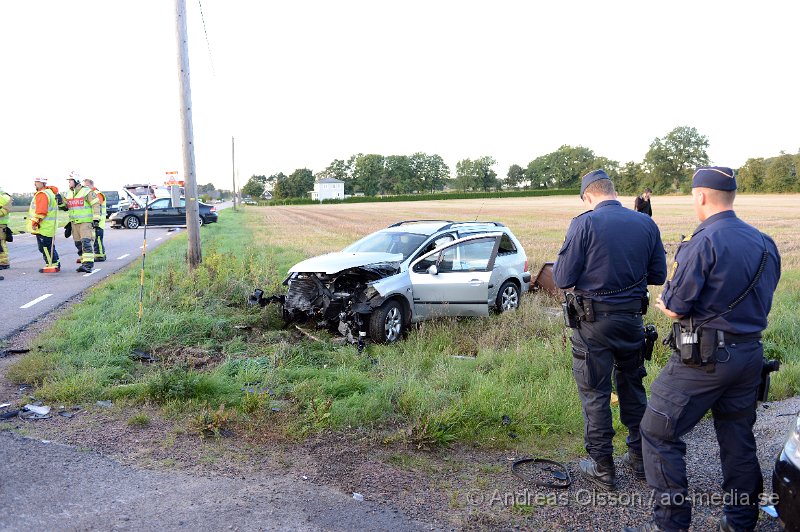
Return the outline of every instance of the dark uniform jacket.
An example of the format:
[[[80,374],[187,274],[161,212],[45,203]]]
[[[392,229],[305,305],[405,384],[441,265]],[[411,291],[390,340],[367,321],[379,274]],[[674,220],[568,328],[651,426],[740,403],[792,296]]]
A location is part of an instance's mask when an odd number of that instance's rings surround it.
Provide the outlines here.
[[[566,238],[553,269],[553,278],[558,288],[574,287],[575,292],[590,298],[597,302],[614,305],[640,300],[646,293],[648,285],[661,285],[666,279],[666,257],[659,230],[650,217],[623,207],[619,201],[609,200],[599,203],[593,211],[588,211],[573,219],[568,229]],[[617,291],[611,295],[606,292]]]
[[[662,295],[662,300],[668,309],[682,316],[681,323],[688,328],[690,316],[695,328],[706,322],[703,326],[722,330],[734,334],[749,334],[761,332],[766,328],[773,295],[780,277],[781,263],[777,247],[771,238],[737,217],[733,211],[724,211],[710,217],[700,224],[692,235],[681,243],[672,266],[670,276]],[[763,272],[753,291],[727,314],[728,306],[743,293],[753,280],[761,262],[763,252],[766,247],[768,258]]]
[[[642,213],[649,215],[647,216],[652,216],[651,200],[646,200],[639,195],[635,200],[635,210]]]

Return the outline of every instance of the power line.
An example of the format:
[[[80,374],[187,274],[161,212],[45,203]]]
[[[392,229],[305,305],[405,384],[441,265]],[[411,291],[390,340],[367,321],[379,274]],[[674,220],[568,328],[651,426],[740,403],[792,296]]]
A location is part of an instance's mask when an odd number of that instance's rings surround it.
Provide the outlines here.
[[[203,9],[201,0],[198,0],[200,11],[205,37],[206,43],[211,65],[212,73],[215,77],[215,70],[213,56],[211,52],[210,43],[207,32]]]

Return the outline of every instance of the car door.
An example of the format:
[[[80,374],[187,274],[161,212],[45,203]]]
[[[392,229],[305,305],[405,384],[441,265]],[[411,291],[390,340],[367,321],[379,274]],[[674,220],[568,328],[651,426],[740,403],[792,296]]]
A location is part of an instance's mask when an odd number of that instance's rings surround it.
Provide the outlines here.
[[[177,215],[177,209],[170,207],[170,200],[166,198],[160,198],[150,203],[148,207],[148,225],[171,225],[176,223]]]
[[[427,318],[443,316],[486,316],[489,312],[488,294],[490,281],[502,233],[485,233],[460,239],[428,253],[413,262],[409,270],[415,314],[418,320]]]

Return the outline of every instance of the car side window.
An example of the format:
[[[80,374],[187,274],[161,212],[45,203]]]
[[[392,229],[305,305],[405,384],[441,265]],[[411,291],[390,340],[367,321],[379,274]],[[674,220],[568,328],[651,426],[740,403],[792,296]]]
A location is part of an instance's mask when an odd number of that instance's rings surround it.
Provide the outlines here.
[[[446,234],[439,237],[432,241],[420,252],[419,257],[437,248],[443,247],[453,241],[454,237],[450,234]]]
[[[517,249],[514,243],[511,239],[509,235],[504,233],[500,241],[498,252],[498,255],[508,255],[517,253]]]
[[[155,201],[150,204],[150,208],[154,210],[163,209],[169,208],[170,207],[169,203],[170,199],[162,198]]]
[[[486,271],[495,245],[495,239],[483,239],[481,240],[466,242],[446,249],[440,254],[441,259],[437,267],[440,273],[467,271]]]
[[[495,244],[495,239],[484,239],[466,242],[448,248],[421,261],[414,266],[414,273],[425,273],[430,266],[436,264],[439,273],[474,271],[486,271],[488,267]]]

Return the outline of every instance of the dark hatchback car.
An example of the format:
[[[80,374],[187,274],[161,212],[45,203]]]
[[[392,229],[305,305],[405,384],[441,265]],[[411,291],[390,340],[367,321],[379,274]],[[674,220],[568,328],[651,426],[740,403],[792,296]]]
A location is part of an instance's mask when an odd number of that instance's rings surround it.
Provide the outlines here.
[[[788,438],[776,462],[773,472],[772,486],[777,499],[776,510],[783,525],[787,531],[800,531],[800,414],[798,414],[793,422]]]
[[[148,226],[163,226],[186,225],[186,211],[184,199],[181,198],[179,206],[173,208],[169,198],[160,198],[153,201],[148,207],[147,222]],[[122,228],[135,229],[145,224],[145,208],[133,208],[113,213],[109,219],[112,228],[118,229]],[[218,215],[214,206],[199,202],[199,221],[200,225],[217,222]]]

